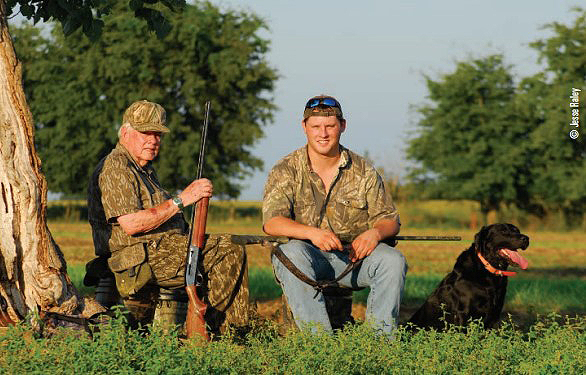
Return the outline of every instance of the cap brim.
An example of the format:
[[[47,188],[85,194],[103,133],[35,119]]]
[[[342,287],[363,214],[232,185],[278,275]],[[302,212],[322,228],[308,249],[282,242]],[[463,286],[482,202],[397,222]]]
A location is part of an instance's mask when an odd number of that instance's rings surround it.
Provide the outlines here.
[[[167,127],[163,125],[159,124],[142,124],[138,126],[136,126],[131,124],[132,127],[136,130],[140,132],[152,132],[169,133],[170,129]]]

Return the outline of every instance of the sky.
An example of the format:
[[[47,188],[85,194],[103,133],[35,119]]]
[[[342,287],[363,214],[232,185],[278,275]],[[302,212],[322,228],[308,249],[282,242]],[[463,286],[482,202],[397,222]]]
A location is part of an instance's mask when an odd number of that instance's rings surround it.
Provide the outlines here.
[[[243,181],[244,188],[239,200],[260,201],[265,180],[272,166],[285,155],[304,145],[306,140],[301,127],[302,111],[308,98],[321,94],[333,95],[340,101],[348,127],[340,140],[343,145],[360,154],[367,153],[377,167],[403,179],[411,163],[405,159],[405,144],[416,128],[417,117],[413,107],[425,103],[427,93],[424,75],[437,79],[454,71],[457,62],[502,53],[518,78],[530,76],[540,70],[536,52],[529,47],[529,43],[552,35],[541,26],[555,21],[570,25],[576,17],[570,8],[580,5],[579,1],[553,0],[436,1],[428,0],[398,1],[394,0],[350,1],[221,0],[211,2],[225,9],[237,9],[255,13],[266,21],[268,28],[259,34],[271,41],[271,49],[265,58],[279,73],[275,91],[271,94],[278,109],[274,114],[274,122],[263,129],[266,136],[251,148],[253,154],[264,161],[264,170]]]

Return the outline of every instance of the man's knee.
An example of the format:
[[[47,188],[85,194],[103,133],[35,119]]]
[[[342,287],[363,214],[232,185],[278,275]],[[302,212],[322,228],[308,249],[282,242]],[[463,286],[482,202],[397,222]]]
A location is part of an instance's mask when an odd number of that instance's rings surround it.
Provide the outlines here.
[[[377,247],[370,256],[372,261],[376,264],[378,269],[382,269],[394,275],[402,275],[406,274],[408,267],[406,259],[402,253],[396,249],[388,245],[381,243]]]

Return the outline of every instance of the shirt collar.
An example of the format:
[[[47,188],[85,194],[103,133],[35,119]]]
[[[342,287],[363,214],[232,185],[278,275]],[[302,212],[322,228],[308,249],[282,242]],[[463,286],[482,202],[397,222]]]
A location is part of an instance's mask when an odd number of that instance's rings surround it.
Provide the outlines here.
[[[341,145],[339,145],[340,153],[340,158],[338,168],[341,169],[345,168],[349,165],[351,161],[351,157],[348,149]],[[312,169],[309,161],[308,152],[308,146],[306,145],[303,150],[302,155],[302,161],[303,165],[307,170],[312,171]]]

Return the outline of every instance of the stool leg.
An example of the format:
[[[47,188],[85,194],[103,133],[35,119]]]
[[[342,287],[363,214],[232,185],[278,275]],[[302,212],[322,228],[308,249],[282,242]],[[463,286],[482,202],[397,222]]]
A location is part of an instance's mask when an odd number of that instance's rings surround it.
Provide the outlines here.
[[[187,297],[184,289],[178,289],[172,290],[160,288],[158,301],[157,301],[154,313],[153,324],[162,328],[166,332],[179,326],[183,326],[186,320],[187,309],[188,307]]]

